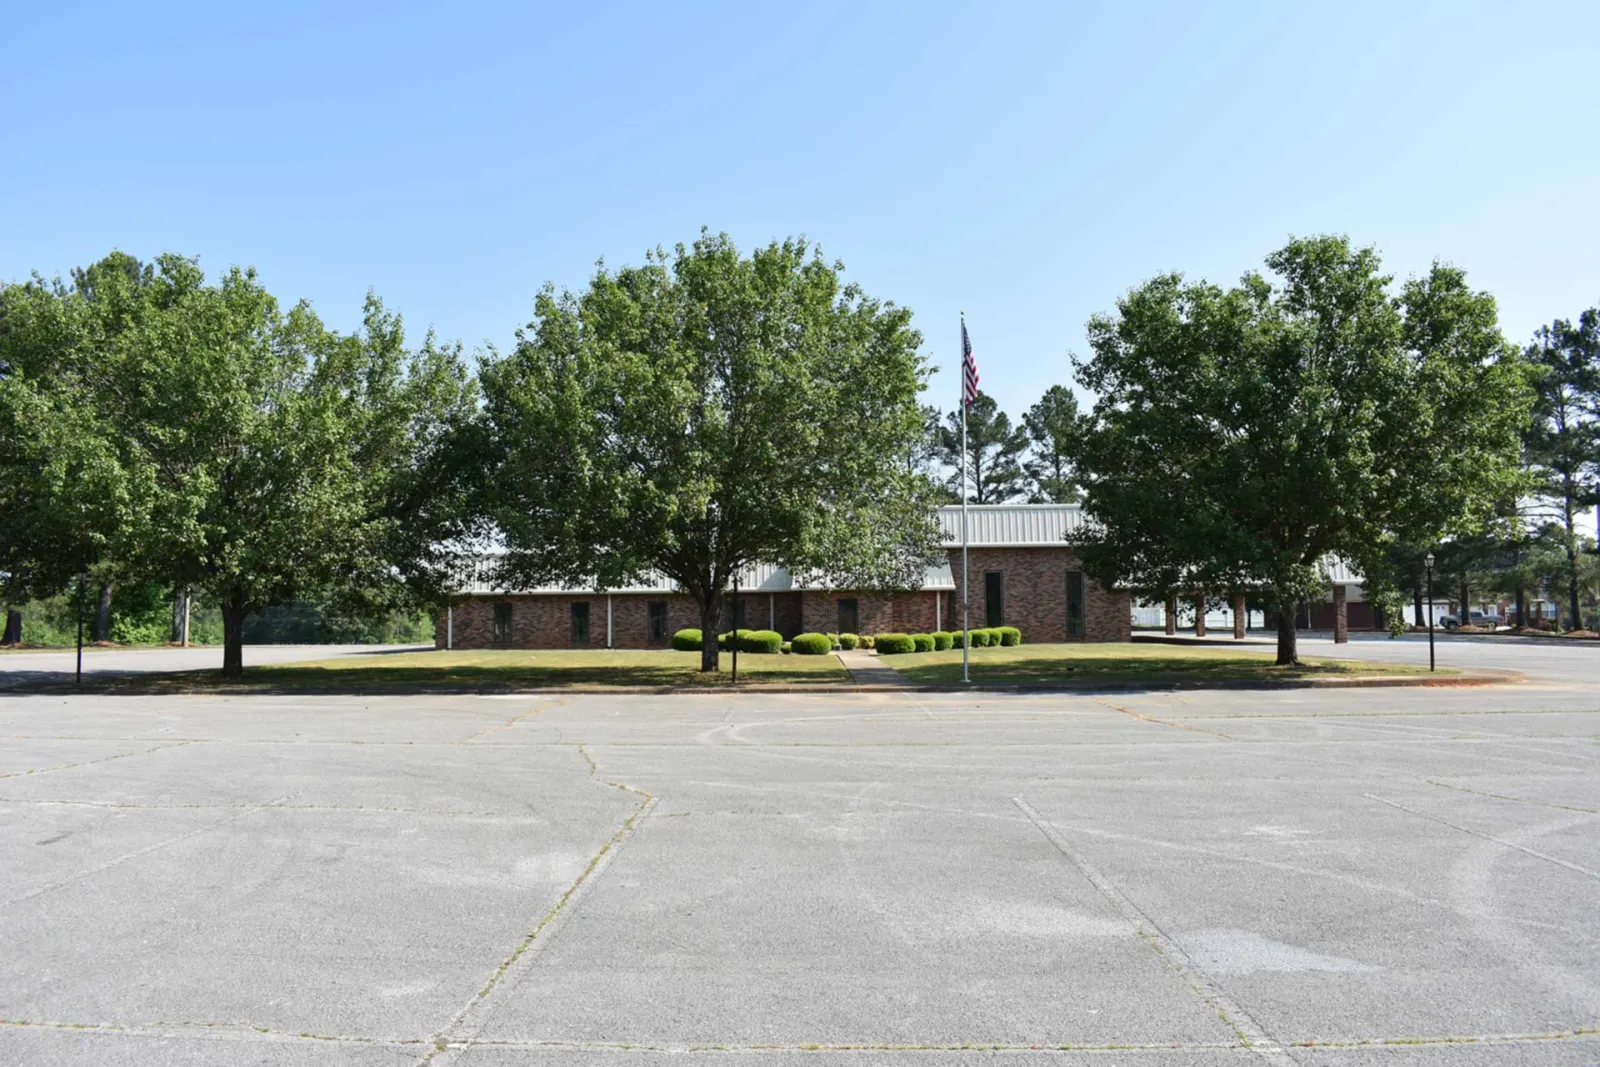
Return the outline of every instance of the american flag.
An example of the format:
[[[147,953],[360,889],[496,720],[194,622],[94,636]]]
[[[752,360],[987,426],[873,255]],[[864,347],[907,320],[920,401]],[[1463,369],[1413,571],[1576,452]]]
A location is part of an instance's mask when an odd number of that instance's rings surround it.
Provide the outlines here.
[[[961,325],[961,335],[963,366],[963,403],[970,406],[977,398],[979,390],[979,373],[966,327],[963,319]]]

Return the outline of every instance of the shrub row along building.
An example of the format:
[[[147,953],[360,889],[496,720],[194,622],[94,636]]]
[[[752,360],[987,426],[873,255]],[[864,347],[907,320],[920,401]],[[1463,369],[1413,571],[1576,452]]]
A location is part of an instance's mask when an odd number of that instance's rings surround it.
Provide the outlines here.
[[[1084,520],[1078,505],[1025,504],[969,507],[970,626],[1016,626],[1028,641],[1128,641],[1131,634],[1131,599],[1129,593],[1107,589],[1088,579],[1064,537]],[[663,578],[623,589],[602,590],[556,587],[501,591],[477,584],[463,591],[458,604],[441,612],[436,622],[436,646],[443,648],[665,648],[676,629],[699,627],[698,608],[668,580]],[[729,627],[775,629],[787,639],[804,632],[875,634],[879,632],[929,632],[961,628],[961,507],[939,508],[938,521],[949,550],[948,559],[930,567],[920,588],[896,593],[839,589],[797,582],[783,567],[754,567],[742,575]]]

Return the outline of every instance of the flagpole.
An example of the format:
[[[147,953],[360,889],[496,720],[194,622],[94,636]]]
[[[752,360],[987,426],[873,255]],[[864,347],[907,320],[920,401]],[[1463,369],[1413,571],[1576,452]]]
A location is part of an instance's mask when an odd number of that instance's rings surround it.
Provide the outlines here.
[[[967,400],[965,380],[966,340],[963,311],[961,324],[962,340],[961,346],[962,358],[961,428],[962,432],[961,459],[962,553],[962,620],[963,684],[970,684],[969,671],[969,654],[970,634],[968,612],[968,509],[967,458]]]

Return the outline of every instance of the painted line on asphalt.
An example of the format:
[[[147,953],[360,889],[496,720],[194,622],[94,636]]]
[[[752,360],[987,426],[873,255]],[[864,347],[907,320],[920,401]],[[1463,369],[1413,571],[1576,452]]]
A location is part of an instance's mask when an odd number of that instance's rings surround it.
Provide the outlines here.
[[[1013,797],[1013,802],[1062,855],[1078,869],[1178,976],[1229,1026],[1237,1033],[1246,1046],[1275,1067],[1295,1067],[1297,1060],[1212,978],[1198,966],[1156,922],[1066,841],[1057,828],[1021,797]]]
[[[1440,824],[1464,833],[1502,846],[1567,869],[1600,881],[1600,872],[1489,834],[1463,826],[1440,817],[1370,793],[1362,793],[1364,797],[1408,813]]]

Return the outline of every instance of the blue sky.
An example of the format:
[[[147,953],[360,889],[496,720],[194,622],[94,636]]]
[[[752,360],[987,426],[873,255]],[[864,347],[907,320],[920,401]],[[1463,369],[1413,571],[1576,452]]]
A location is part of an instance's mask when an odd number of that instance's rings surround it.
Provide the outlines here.
[[[0,279],[63,272],[117,247],[146,258],[166,249],[200,256],[208,270],[251,263],[280,299],[309,298],[333,325],[354,327],[368,286],[422,329],[475,346],[508,344],[542,282],[581,286],[597,258],[636,263],[646,247],[691,239],[704,224],[748,246],[798,232],[820,242],[871,293],[912,307],[940,373],[931,400],[949,409],[956,392],[956,312],[966,309],[986,388],[1014,415],[1071,373],[1068,353],[1084,353],[1084,321],[1142,279],[1170,269],[1229,283],[1293,234],[1338,231],[1383,250],[1388,268],[1402,277],[1446,258],[1499,298],[1505,333],[1520,343],[1537,324],[1600,303],[1600,82],[1594,63],[1600,4],[947,4],[299,4],[16,5],[8,14],[0,91],[8,102],[0,197]]]

